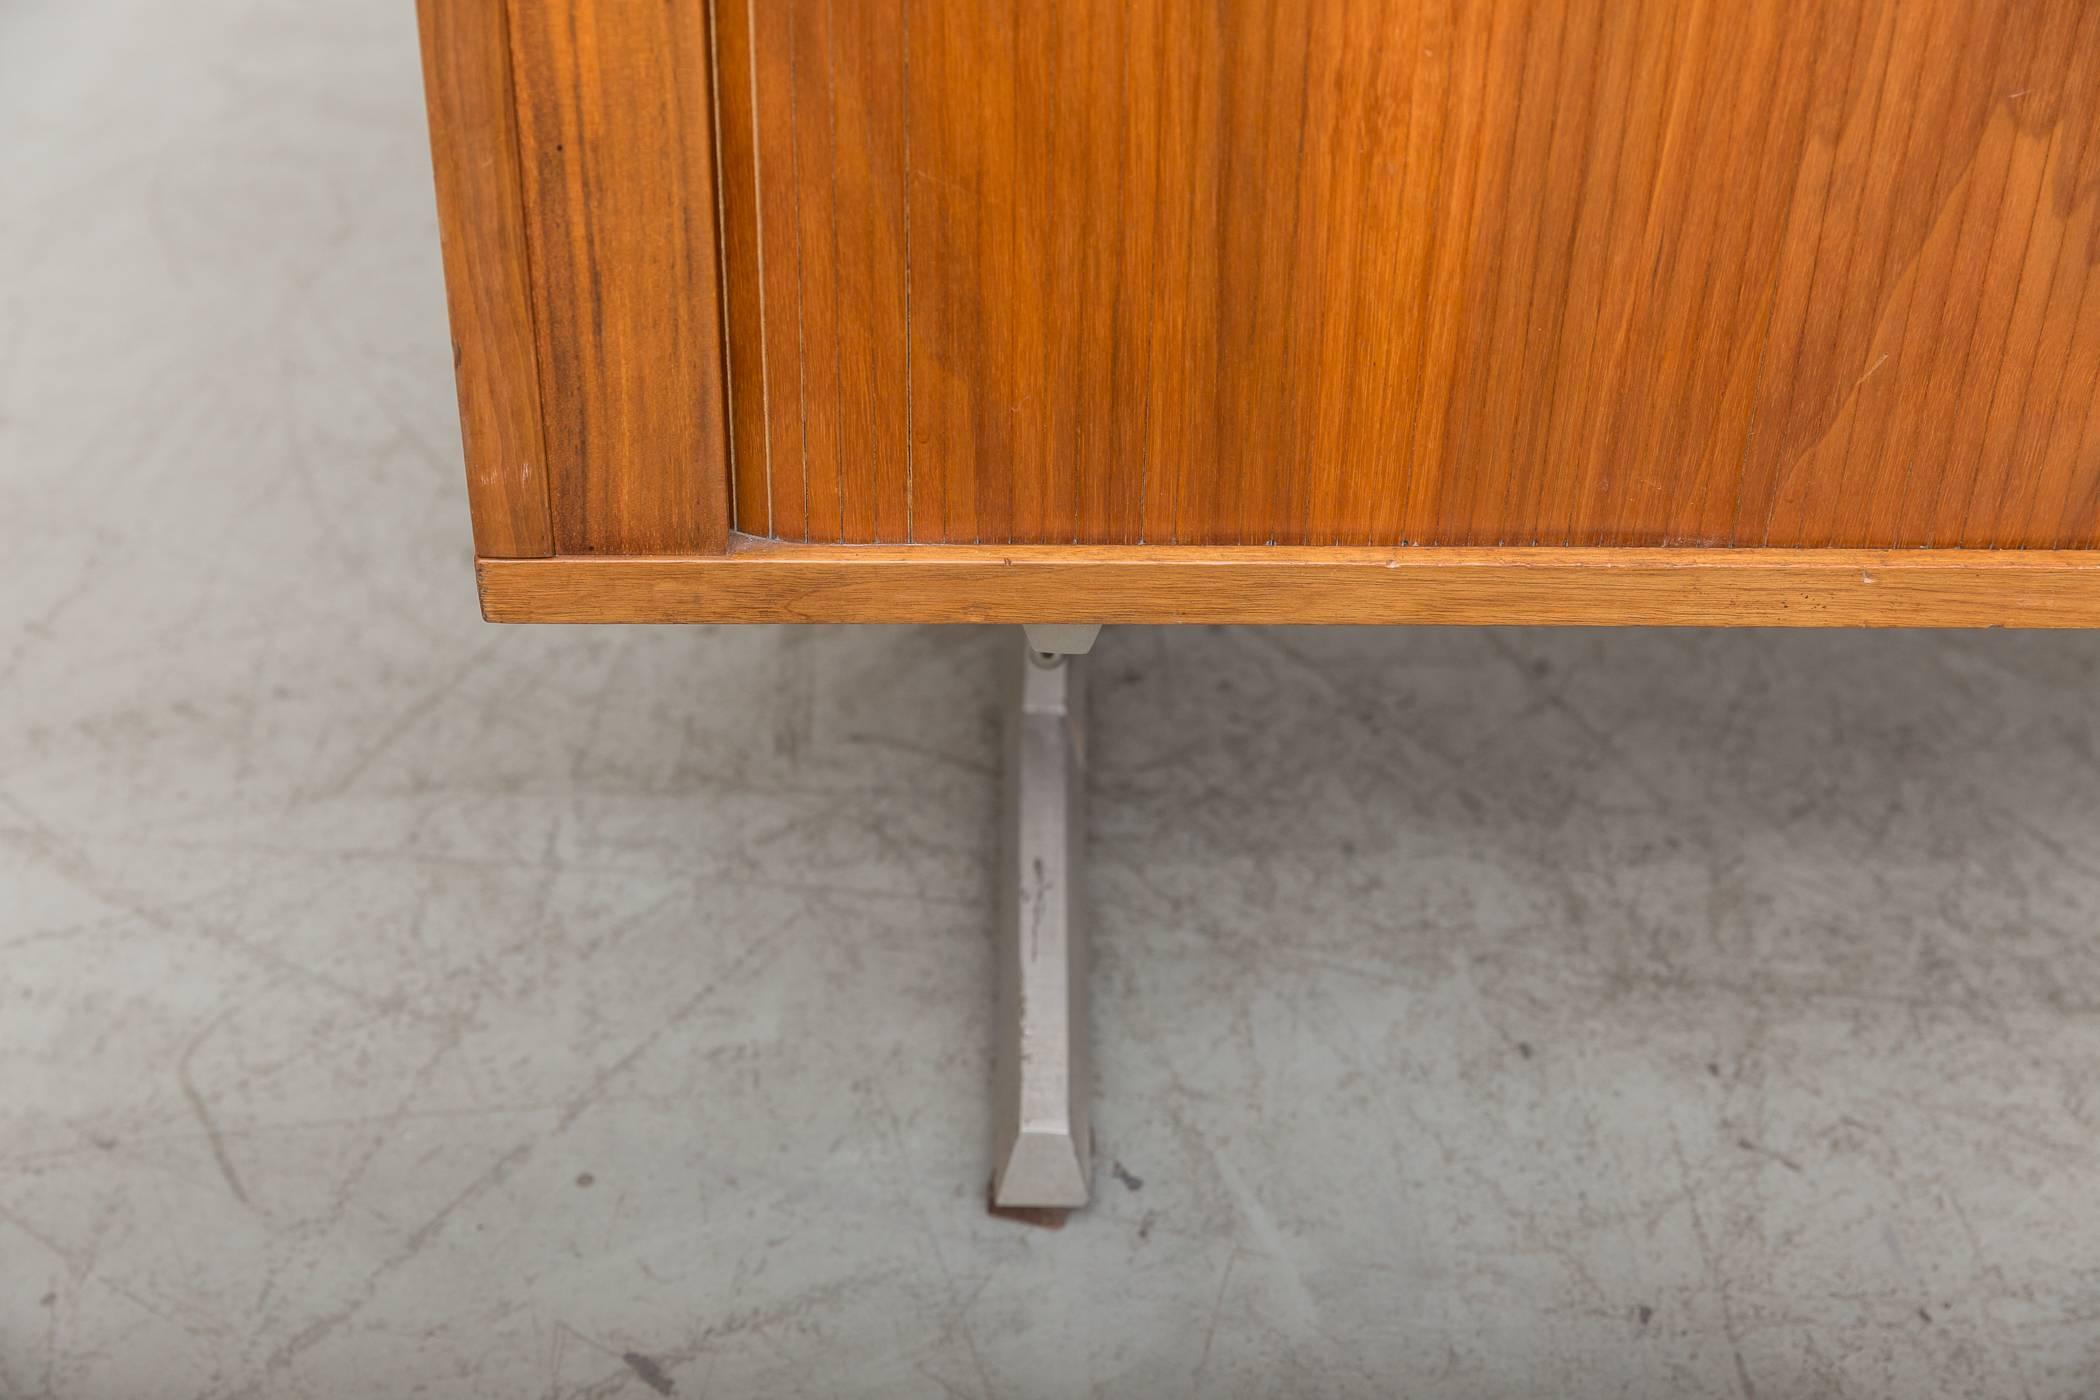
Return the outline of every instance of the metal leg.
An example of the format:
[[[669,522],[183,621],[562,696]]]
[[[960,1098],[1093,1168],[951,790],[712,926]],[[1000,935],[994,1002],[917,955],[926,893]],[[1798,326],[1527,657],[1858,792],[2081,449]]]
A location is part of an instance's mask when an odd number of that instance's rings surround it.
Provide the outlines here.
[[[1008,719],[1004,832],[1000,874],[1000,1005],[995,1162],[991,1193],[994,1208],[1072,1208],[1088,1200],[1091,1144],[1087,1108],[1086,938],[1081,913],[1080,865],[1084,847],[1085,657],[1042,649],[1045,644],[1078,642],[1081,653],[1092,644],[1094,627],[1083,637],[1044,637],[1031,627],[1027,646],[1013,662],[1018,673]]]

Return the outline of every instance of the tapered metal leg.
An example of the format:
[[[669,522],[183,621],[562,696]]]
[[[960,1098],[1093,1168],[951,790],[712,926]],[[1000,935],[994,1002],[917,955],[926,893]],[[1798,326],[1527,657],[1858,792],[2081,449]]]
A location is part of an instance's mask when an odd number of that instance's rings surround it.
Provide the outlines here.
[[[1085,743],[1084,703],[1085,657],[1039,651],[1034,634],[1012,663],[1018,675],[1008,713],[1005,826],[1000,872],[1000,987],[997,1120],[992,1200],[994,1207],[1078,1207],[1088,1200],[1091,1144],[1087,1105],[1086,939],[1081,910],[1080,866],[1084,843]]]

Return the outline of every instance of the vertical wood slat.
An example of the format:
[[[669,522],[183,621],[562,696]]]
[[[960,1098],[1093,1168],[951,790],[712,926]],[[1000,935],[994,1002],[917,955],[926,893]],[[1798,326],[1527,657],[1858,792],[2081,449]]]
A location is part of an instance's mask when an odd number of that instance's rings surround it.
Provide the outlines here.
[[[419,0],[418,13],[444,269],[475,550],[484,557],[542,557],[553,553],[517,134],[503,0]]]
[[[935,0],[915,5],[908,58],[914,75],[907,115],[916,153],[930,167],[948,172],[946,180],[913,180],[911,234],[921,265],[944,269],[943,276],[922,278],[910,329],[915,403],[914,428],[922,440],[947,444],[947,452],[914,457],[914,532],[918,537],[977,541],[976,451],[979,365],[990,363],[973,297],[981,263],[976,232],[983,205],[978,155],[991,135],[981,120],[971,120],[976,105],[943,100],[946,82],[982,71],[982,48],[995,27],[982,19],[988,8],[961,0]],[[821,103],[821,90],[809,96]]]
[[[797,394],[802,430],[801,467],[807,504],[807,538],[814,541],[843,541],[843,452],[840,422],[841,353],[837,331],[838,226],[832,55],[835,50],[835,26],[828,6],[796,5],[790,35],[791,175],[794,179],[798,283],[795,296],[798,354]]]
[[[930,70],[922,81],[935,105],[955,108],[975,196],[961,235],[970,243],[969,281],[958,280],[955,299],[944,304],[922,296],[923,322],[944,314],[954,315],[953,332],[969,339],[951,366],[960,376],[969,405],[968,437],[945,444],[955,454],[968,442],[972,461],[953,465],[948,474],[974,506],[969,538],[988,541],[1010,540],[1012,521],[1025,492],[1016,480],[1012,404],[1016,401],[1013,341],[1003,290],[1014,282],[1015,163],[1005,157],[1018,135],[1018,83],[1012,79],[1017,0],[941,0],[939,6],[949,37],[960,45],[961,55],[946,72]]]
[[[905,0],[838,0],[829,4],[838,191],[834,289],[837,298],[844,539],[896,543],[909,538],[912,482],[909,225],[906,89],[908,27]]]
[[[1123,73],[1133,8],[1120,0],[1089,0],[1066,11],[1066,23],[1057,29],[1058,63],[1066,78],[1059,84],[1053,118],[1077,152],[1074,197],[1079,215],[1058,220],[1060,244],[1054,271],[1060,279],[1052,294],[1052,311],[1067,323],[1052,450],[1066,462],[1072,494],[1065,540],[1109,538],[1112,528],[1112,485],[1116,476],[1110,440],[1111,414],[1106,408],[1117,388],[1116,295],[1098,296],[1099,289],[1115,285],[1121,239],[1086,238],[1085,231],[1118,217],[1123,195],[1122,141],[1130,119],[1127,87],[1118,91],[1114,100],[1099,100],[1075,76],[1082,72]]]
[[[797,184],[791,179],[765,182],[759,189],[761,227],[768,232],[775,256],[765,264],[766,305],[778,300],[783,314],[766,318],[764,364],[780,363],[779,392],[764,394],[769,459],[779,457],[783,468],[768,476],[772,484],[768,504],[774,537],[807,540],[809,499],[804,426],[807,398],[801,391],[800,363],[802,340],[797,313],[802,261],[799,237]],[[787,7],[758,0],[745,0],[746,21],[754,25],[753,77],[762,105],[758,119],[767,129],[787,132],[791,177],[796,163],[793,91],[797,62],[793,16]]]
[[[515,77],[555,549],[560,554],[714,553],[727,547],[730,516],[711,61],[707,7],[697,3],[641,5],[615,0],[509,0],[511,55]]]
[[[1107,459],[1082,466],[1082,512],[1077,539],[1132,544],[1142,537],[1142,511],[1149,414],[1141,410],[1148,403],[1156,345],[1151,296],[1162,273],[1157,240],[1168,173],[1161,166],[1157,75],[1164,54],[1156,5],[1128,6],[1118,59],[1100,67],[1117,84],[1120,137],[1116,151],[1115,202],[1106,216],[1118,226],[1110,265],[1116,290],[1110,299],[1111,343],[1107,385],[1090,399],[1095,412],[1106,414]],[[1108,0],[1112,12],[1127,9]],[[1099,512],[1089,515],[1087,502]]]
[[[756,86],[757,7],[744,0],[711,0],[717,98],[722,115],[719,137],[723,251],[727,266],[738,271],[727,300],[725,322],[730,350],[727,361],[731,414],[733,522],[740,532],[777,538],[773,508],[774,415],[767,338],[763,220],[767,212],[756,121],[743,118]],[[773,172],[772,186],[784,184],[779,172]],[[776,245],[774,263],[783,261]]]

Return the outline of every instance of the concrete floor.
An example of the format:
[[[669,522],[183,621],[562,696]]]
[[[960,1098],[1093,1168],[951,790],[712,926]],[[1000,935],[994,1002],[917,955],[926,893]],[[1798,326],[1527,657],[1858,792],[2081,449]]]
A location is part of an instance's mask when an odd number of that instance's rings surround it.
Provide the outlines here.
[[[1012,639],[985,629],[490,629],[476,620],[410,6],[354,0],[16,0],[0,9],[0,619],[0,1396],[24,1397],[725,1396],[2095,1396],[2100,1385],[2100,636],[1122,630],[1099,651],[1093,832],[1099,1201],[1057,1234],[986,1217],[996,679]]]

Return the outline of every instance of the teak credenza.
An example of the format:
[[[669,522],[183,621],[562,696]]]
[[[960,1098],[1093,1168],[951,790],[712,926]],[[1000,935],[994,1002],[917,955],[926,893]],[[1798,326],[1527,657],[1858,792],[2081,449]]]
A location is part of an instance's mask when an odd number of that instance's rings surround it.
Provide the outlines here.
[[[1094,624],[1130,622],[2095,626],[2100,617],[2100,6],[2084,0],[487,0],[483,0],[421,0],[423,51],[482,607],[492,621],[1004,622],[1072,625],[1037,650],[1082,651]],[[1071,800],[1019,847],[1076,818],[1074,665],[1024,671],[1016,731],[1046,722],[1040,761]],[[1016,791],[1039,790],[1021,742]]]

